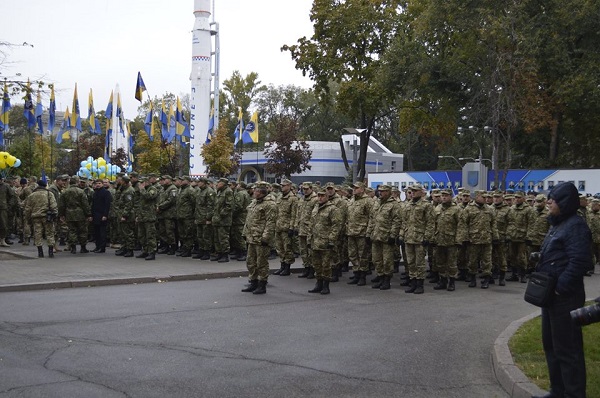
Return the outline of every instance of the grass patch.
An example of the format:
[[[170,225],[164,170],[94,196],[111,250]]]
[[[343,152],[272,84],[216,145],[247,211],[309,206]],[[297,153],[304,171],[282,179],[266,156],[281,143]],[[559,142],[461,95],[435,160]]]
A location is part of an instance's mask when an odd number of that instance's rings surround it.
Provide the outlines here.
[[[509,341],[509,347],[515,363],[522,372],[534,383],[544,390],[549,390],[549,379],[546,362],[541,339],[541,317],[537,317],[522,325]],[[600,397],[600,346],[598,343],[600,340],[600,323],[597,323],[583,327],[584,349],[586,363],[587,379],[587,397]],[[590,302],[585,305],[591,305],[594,302]]]

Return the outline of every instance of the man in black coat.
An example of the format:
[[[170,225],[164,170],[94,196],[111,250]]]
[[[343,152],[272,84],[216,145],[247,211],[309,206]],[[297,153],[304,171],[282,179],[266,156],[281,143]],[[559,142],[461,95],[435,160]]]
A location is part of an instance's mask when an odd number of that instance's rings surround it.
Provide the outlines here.
[[[110,207],[111,206],[112,196],[108,190],[103,185],[102,180],[95,180],[93,185],[94,191],[91,208],[92,218],[96,246],[93,252],[96,253],[104,253],[105,251],[107,226]]]

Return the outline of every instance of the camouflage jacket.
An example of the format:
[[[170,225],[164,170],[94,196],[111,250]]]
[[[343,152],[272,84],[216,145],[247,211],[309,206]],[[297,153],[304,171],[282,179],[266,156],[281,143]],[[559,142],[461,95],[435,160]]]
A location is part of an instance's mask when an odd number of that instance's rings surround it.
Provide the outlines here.
[[[176,211],[177,219],[193,219],[195,210],[196,198],[195,190],[191,186],[187,185],[182,185],[179,193],[177,198]]]
[[[384,201],[380,198],[375,204],[371,210],[371,215],[367,230],[367,236],[369,236],[372,241],[387,242],[390,238],[395,240],[398,235],[399,229],[401,224],[399,208],[399,203],[390,197],[390,198]]]
[[[456,238],[458,238],[457,234],[461,216],[461,211],[457,204],[451,202],[447,204],[441,204],[434,209],[434,220],[435,224],[434,235],[432,242],[439,246],[447,247],[462,243]]]
[[[117,216],[119,219],[124,217],[126,222],[135,222],[135,215],[134,188],[130,186],[124,186],[120,188],[115,204]]]
[[[252,244],[259,245],[263,242],[268,242],[270,246],[274,243],[274,237],[275,233],[277,212],[276,211],[275,203],[270,197],[266,197],[257,200],[253,200],[249,205],[245,224],[243,230],[243,234],[248,244]]]
[[[547,219],[548,215],[548,211],[545,206],[541,208],[534,208],[532,212],[532,216],[531,221],[529,225],[527,240],[531,241],[533,245],[540,246],[542,243],[550,227],[549,223]]]
[[[592,239],[595,244],[600,244],[600,211],[589,211],[587,214],[588,221],[588,225],[592,233]]]
[[[208,186],[203,187],[205,188],[199,188],[196,194],[196,198],[195,213],[194,218],[196,224],[204,224],[208,221],[212,222],[212,218],[214,210],[215,200],[216,194],[213,188]]]
[[[527,235],[533,214],[530,206],[524,204],[516,205],[518,204],[512,205],[508,214],[507,239],[508,239],[514,242],[525,242],[527,239]]]
[[[323,204],[317,204],[313,209],[312,216],[313,226],[308,237],[308,242],[310,242],[312,250],[324,250],[328,249],[328,245],[334,245],[337,240],[341,226],[341,220],[338,209],[332,202],[328,201]]]
[[[248,193],[245,189],[239,189],[233,192],[234,195],[232,215],[232,225],[244,225],[247,215],[247,208],[251,201],[251,199]]]
[[[509,221],[508,214],[510,211],[510,206],[502,203],[498,205],[494,205],[491,207],[494,212],[496,220],[496,225],[497,227],[499,240],[503,242],[507,239],[507,230]]]
[[[46,218],[48,209],[57,214],[58,212],[58,207],[53,194],[43,187],[38,187],[25,199],[24,208],[24,215],[26,220],[29,220],[37,218]]]
[[[431,241],[433,238],[435,223],[433,222],[433,208],[430,202],[421,197],[418,201],[409,201],[405,207],[402,222],[402,227],[399,232],[399,237],[407,243],[410,244],[420,244],[424,241]]]
[[[300,236],[308,236],[312,227],[312,219],[311,221],[312,213],[314,208],[317,204],[317,197],[316,193],[312,192],[309,196],[305,196],[299,200],[297,207],[296,224],[296,230],[298,230]]]
[[[177,204],[178,188],[173,184],[169,184],[171,185],[165,186],[163,191],[159,194],[158,205],[157,203],[158,211],[158,219],[175,219],[177,216]]]
[[[156,210],[159,193],[157,189],[152,185],[150,185],[143,188],[138,188],[139,194],[139,205],[136,211],[136,220],[139,222],[152,222],[156,221]]]
[[[75,186],[71,186],[62,193],[59,200],[58,211],[59,216],[64,217],[67,222],[77,222],[86,220],[86,218],[91,216],[91,211],[87,197],[82,189]]]
[[[363,193],[362,195],[354,197],[348,201],[346,220],[346,233],[348,236],[359,237],[366,237],[372,208],[374,203],[369,196]]]
[[[458,229],[458,242],[468,242],[472,244],[490,244],[495,240],[499,239],[493,210],[488,206],[484,204],[482,205],[478,204],[474,201],[467,206],[462,212]]]
[[[293,229],[296,224],[295,218],[297,213],[298,198],[291,191],[286,194],[279,197],[276,202],[277,211],[276,228],[276,232],[287,231]]]
[[[216,192],[214,212],[213,214],[212,221],[213,226],[231,226],[232,224],[233,197],[233,193],[231,189],[227,186],[222,189]]]

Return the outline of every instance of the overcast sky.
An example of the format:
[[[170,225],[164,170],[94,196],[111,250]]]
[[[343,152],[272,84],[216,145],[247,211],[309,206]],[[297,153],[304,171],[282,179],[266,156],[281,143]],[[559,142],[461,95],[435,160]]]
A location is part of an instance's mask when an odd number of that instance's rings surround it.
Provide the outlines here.
[[[26,0],[2,0],[2,23],[0,27],[0,40],[16,44],[27,42],[35,47],[17,47],[7,52],[7,57],[0,66],[0,79],[12,78],[19,72],[22,78],[40,79],[55,83],[57,99],[57,110],[64,111],[67,106],[71,107],[74,85],[78,84],[78,94],[82,117],[87,117],[89,89],[93,89],[95,112],[105,109],[112,89],[119,83],[125,118],[133,119],[137,114],[138,103],[134,97],[137,72],[140,71],[150,95],[159,97],[167,91],[179,95],[190,92],[191,52],[191,32],[194,22],[194,0]],[[219,23],[221,52],[221,82],[230,77],[234,70],[239,70],[243,76],[256,71],[262,84],[311,86],[311,82],[296,70],[288,52],[282,53],[279,48],[284,44],[295,44],[298,38],[313,35],[309,16],[312,0],[215,0],[214,20]],[[21,98],[11,98],[12,104],[22,104]],[[46,97],[44,107],[48,106]]]

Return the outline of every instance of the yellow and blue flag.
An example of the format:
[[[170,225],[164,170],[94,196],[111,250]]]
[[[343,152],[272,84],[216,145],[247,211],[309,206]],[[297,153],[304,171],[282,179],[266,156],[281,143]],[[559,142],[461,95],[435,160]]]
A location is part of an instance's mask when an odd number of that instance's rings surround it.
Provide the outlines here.
[[[5,82],[2,100],[2,104],[0,110],[0,145],[3,145],[3,133],[8,130],[9,126],[9,112],[11,108],[10,99],[8,92],[8,87],[6,82]]]
[[[38,89],[37,95],[37,99],[36,103],[35,112],[36,123],[38,127],[38,131],[42,136],[43,134],[43,127],[42,123],[43,107],[41,101],[41,94],[39,90]]]
[[[81,121],[79,104],[77,90],[77,84],[76,82],[74,93],[72,107],[72,112],[70,115],[70,126],[71,128],[75,128],[77,131],[81,132],[82,128],[81,127]]]
[[[48,129],[50,132],[51,135],[55,125],[56,109],[56,105],[54,89],[54,85],[52,83],[51,88],[50,102],[49,109]]]
[[[56,140],[57,143],[62,143],[63,139],[70,139],[70,135],[69,131],[72,127],[71,122],[71,118],[68,106],[66,109],[61,127],[57,135]]]
[[[214,110],[211,110],[211,116],[209,120],[207,135],[206,139],[205,144],[209,144],[212,141],[214,132],[214,121],[215,123],[214,116]]]
[[[146,132],[151,142],[153,141],[154,133],[153,113],[153,109],[151,101],[150,104],[150,108],[148,113],[146,116],[144,124],[144,129]]]
[[[254,112],[249,123],[246,126],[243,133],[242,138],[243,143],[258,143],[258,112]]]
[[[240,141],[242,136],[242,133],[244,130],[243,116],[242,107],[238,107],[239,111],[238,118],[238,122],[235,129],[234,134],[234,146],[237,146],[238,142]]]
[[[124,117],[122,109],[120,95],[120,91],[117,95],[117,105],[116,116],[118,119],[119,130],[123,137],[125,138],[124,124]]]
[[[90,133],[96,134],[100,134],[101,132],[100,123],[98,119],[96,119],[95,115],[95,111],[93,101],[93,95],[91,87],[90,90],[88,101],[88,120],[90,127]]]
[[[164,98],[162,101],[162,106],[160,115],[161,131],[162,141],[167,140],[169,135],[168,129],[169,121],[165,108]]]
[[[176,105],[176,112],[175,116],[176,124],[176,134],[180,136],[185,136],[183,137],[191,138],[189,125],[186,120],[182,110],[181,103],[178,96],[177,98]]]
[[[176,132],[177,127],[175,126],[177,125],[175,115],[175,108],[173,104],[171,104],[168,116],[168,131],[167,142],[170,143],[172,142],[173,138],[177,135]]]
[[[143,80],[141,76],[141,74],[138,70],[138,73],[136,87],[135,97],[138,101],[142,102],[142,92],[147,91]]]
[[[24,116],[27,121],[27,127],[30,128],[34,127],[36,122],[35,113],[34,107],[31,94],[31,88],[30,81],[28,80],[26,89],[26,93],[24,99]]]

